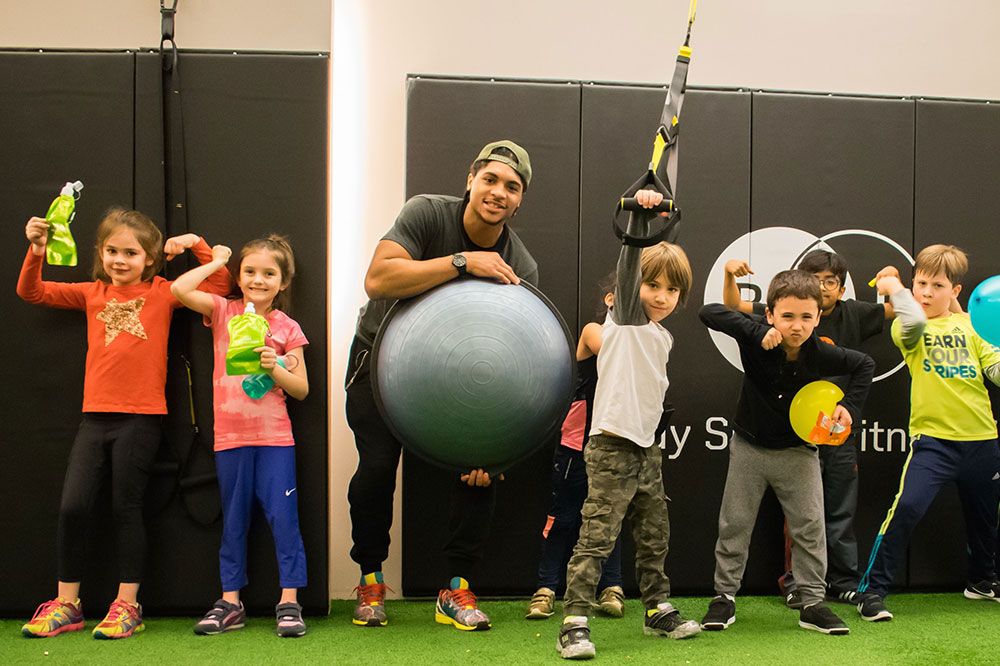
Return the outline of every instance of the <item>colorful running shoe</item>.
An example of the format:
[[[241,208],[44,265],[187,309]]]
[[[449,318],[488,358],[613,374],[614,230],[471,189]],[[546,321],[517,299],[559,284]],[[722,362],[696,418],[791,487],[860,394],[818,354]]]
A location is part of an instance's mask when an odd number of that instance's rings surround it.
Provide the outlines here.
[[[84,620],[81,601],[71,602],[59,597],[39,605],[30,621],[22,626],[22,632],[24,636],[37,638],[54,636],[65,632],[78,631],[84,629]]]
[[[388,622],[385,607],[385,595],[388,588],[383,581],[381,571],[369,574],[363,575],[359,584],[355,589],[357,596],[357,601],[353,616],[352,623],[359,626],[376,627],[385,627]]]
[[[464,631],[490,630],[491,626],[488,616],[478,608],[476,597],[468,587],[468,583],[464,578],[456,577],[451,580],[451,589],[440,590],[437,602],[435,616],[435,621],[442,624],[451,624],[457,629]]]
[[[124,639],[144,630],[141,605],[130,603],[117,598],[110,606],[108,613],[104,619],[93,629],[93,638],[98,639]]]

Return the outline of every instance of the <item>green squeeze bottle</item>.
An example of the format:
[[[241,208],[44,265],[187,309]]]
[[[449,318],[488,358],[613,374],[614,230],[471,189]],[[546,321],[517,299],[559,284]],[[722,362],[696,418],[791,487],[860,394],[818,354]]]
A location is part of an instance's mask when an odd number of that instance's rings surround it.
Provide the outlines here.
[[[269,330],[269,326],[265,318],[257,314],[253,302],[247,302],[243,314],[232,317],[227,325],[230,339],[226,355],[226,375],[250,375],[263,373],[260,361],[260,354],[253,349],[265,346],[266,335]]]
[[[70,266],[77,266],[77,248],[69,227],[75,215],[75,201],[83,187],[83,183],[78,181],[66,183],[59,195],[52,203],[45,218],[49,225],[49,229],[46,250],[46,260],[49,265]]]

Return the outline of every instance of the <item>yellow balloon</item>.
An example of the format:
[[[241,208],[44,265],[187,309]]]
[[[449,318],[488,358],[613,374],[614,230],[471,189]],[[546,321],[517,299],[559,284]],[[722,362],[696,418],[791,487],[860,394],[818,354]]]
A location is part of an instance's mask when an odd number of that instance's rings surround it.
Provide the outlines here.
[[[831,417],[837,405],[844,396],[843,391],[833,383],[825,380],[819,380],[807,384],[801,388],[792,400],[789,411],[790,422],[794,432],[802,439],[808,443],[813,444],[817,443],[810,438],[810,434],[816,426],[821,413]]]

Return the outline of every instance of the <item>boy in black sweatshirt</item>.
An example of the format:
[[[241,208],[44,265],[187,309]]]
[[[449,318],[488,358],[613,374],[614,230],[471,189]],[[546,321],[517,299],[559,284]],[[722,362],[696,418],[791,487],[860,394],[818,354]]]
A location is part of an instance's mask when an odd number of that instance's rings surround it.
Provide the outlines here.
[[[730,443],[730,463],[719,518],[719,535],[716,547],[715,596],[701,625],[707,630],[725,630],[735,619],[735,599],[745,568],[750,538],[765,488],[772,486],[785,514],[793,543],[792,569],[802,595],[799,626],[829,634],[848,634],[850,629],[825,605],[826,544],[823,511],[823,493],[817,449],[794,434],[788,417],[791,401],[803,386],[824,377],[850,376],[844,397],[831,416],[838,423],[848,427],[860,413],[871,384],[875,364],[867,355],[822,342],[812,333],[819,320],[822,297],[815,276],[804,271],[794,270],[779,272],[769,285],[766,316],[762,317],[735,312],[720,304],[704,305],[699,316],[708,327],[732,336],[738,343],[745,374]]]

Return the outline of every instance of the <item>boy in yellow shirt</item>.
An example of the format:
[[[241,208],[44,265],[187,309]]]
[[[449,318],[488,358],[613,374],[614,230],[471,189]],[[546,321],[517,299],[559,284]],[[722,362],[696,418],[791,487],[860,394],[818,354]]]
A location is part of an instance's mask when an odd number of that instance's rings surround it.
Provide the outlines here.
[[[867,621],[887,621],[893,617],[883,603],[890,584],[903,559],[910,536],[942,486],[951,480],[957,483],[966,523],[969,557],[968,580],[964,594],[967,598],[1000,601],[1000,591],[996,579],[997,522],[1000,493],[1000,454],[997,443],[997,430],[983,378],[1000,385],[1000,350],[977,335],[968,316],[960,311],[957,300],[968,265],[966,254],[954,246],[932,245],[919,252],[915,263],[912,293],[904,288],[895,269],[889,266],[878,274],[877,290],[891,298],[897,316],[891,334],[911,373],[910,451],[903,469],[899,491],[874,542],[868,568],[861,581],[858,610]]]

